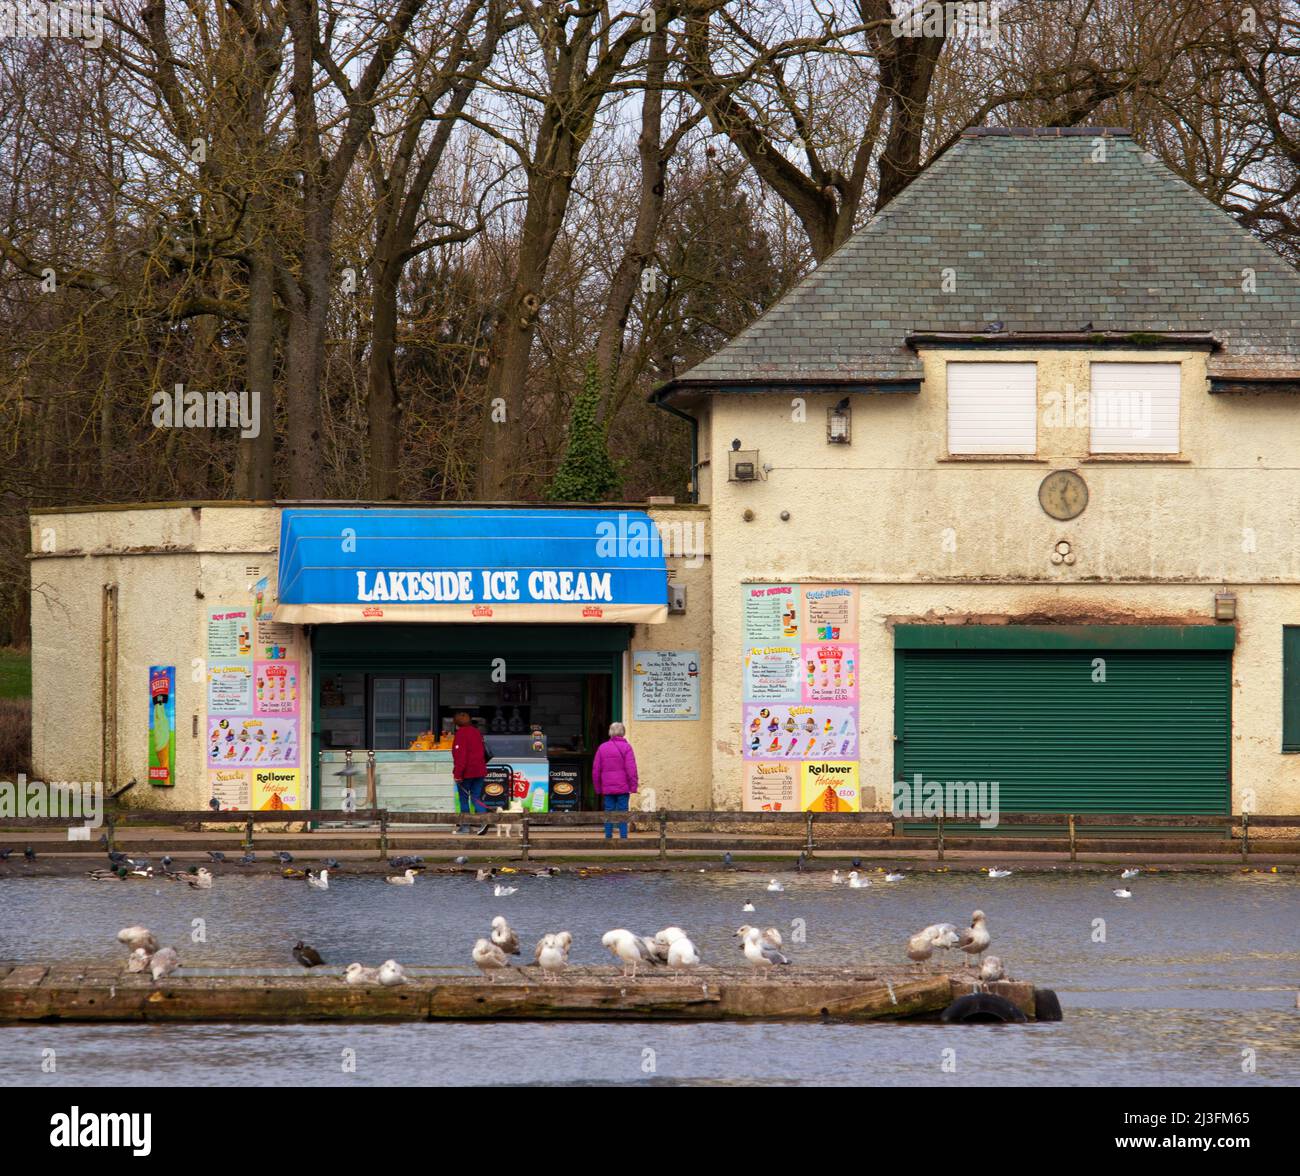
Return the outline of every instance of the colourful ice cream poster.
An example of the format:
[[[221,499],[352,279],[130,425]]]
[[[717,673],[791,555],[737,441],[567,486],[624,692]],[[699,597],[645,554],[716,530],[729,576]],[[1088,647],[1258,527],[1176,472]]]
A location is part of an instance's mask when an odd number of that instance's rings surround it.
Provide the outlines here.
[[[208,671],[208,690],[207,707],[210,715],[246,715],[252,711],[253,697],[252,687],[253,679],[253,664],[249,661],[210,664]]]
[[[802,700],[806,702],[858,702],[858,645],[829,642],[820,644],[803,644],[801,666],[802,682]]]
[[[299,662],[295,660],[260,662],[254,664],[252,688],[253,698],[250,708],[255,715],[295,715],[299,713],[300,689]]]
[[[858,759],[857,706],[816,704],[768,705],[745,703],[743,715],[742,738],[744,742],[744,758],[753,760]]]
[[[149,728],[148,780],[151,784],[164,787],[175,786],[175,666],[150,666],[149,671]]]
[[[763,701],[796,702],[802,700],[800,681],[800,648],[792,643],[774,646],[760,646],[747,648],[744,659],[744,700],[757,702]]]
[[[803,639],[805,643],[833,641],[856,642],[858,637],[858,588],[852,585],[811,584],[803,586],[801,594],[804,611]]]
[[[801,764],[801,806],[803,811],[824,812],[860,812],[859,766],[858,762],[811,761]]]
[[[269,768],[256,768],[251,770],[251,808],[257,811],[276,811],[302,808],[301,776],[299,771]]]
[[[217,801],[219,811],[248,811],[251,807],[251,779],[248,771],[239,769],[216,769],[209,771],[209,796]]]
[[[741,586],[743,592],[742,617],[745,643],[750,646],[786,642],[797,642],[799,631],[800,598],[797,586],[790,584],[766,585],[749,584]]]
[[[744,811],[800,811],[800,765],[795,763],[761,762],[745,763],[742,806]]]
[[[297,767],[299,762],[297,719],[253,716],[209,716],[207,761],[209,768],[234,768]]]

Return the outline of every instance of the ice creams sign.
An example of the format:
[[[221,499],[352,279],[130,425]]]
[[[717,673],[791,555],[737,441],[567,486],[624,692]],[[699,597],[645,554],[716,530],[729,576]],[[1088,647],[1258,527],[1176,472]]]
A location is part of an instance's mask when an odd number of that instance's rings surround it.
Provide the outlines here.
[[[546,603],[563,602],[614,602],[611,587],[611,572],[602,572],[545,569],[526,572],[515,570],[448,570],[406,571],[356,570],[356,598],[357,602],[460,603],[510,602]]]

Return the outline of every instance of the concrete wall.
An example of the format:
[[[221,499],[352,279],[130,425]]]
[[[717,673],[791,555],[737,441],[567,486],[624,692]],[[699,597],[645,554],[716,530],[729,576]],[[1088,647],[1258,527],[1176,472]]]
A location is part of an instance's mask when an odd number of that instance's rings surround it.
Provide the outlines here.
[[[1259,811],[1300,811],[1300,756],[1281,755],[1281,624],[1300,623],[1300,402],[1282,394],[1210,395],[1201,352],[1048,350],[1030,351],[947,350],[924,352],[925,377],[921,393],[854,396],[851,445],[826,442],[826,411],[840,396],[807,397],[803,424],[789,394],[717,395],[711,409],[712,512],[714,581],[713,800],[719,807],[739,807],[741,794],[742,582],[824,581],[860,584],[862,803],[886,808],[892,776],[893,641],[888,627],[895,622],[1211,623],[1214,592],[1226,588],[1238,594],[1238,645],[1234,660],[1233,735],[1235,805],[1246,788],[1254,788]],[[1090,361],[1182,363],[1181,453],[1165,457],[1090,457],[1086,424],[1050,425],[1052,407],[1087,393]],[[1038,362],[1039,453],[1024,459],[949,459],[947,452],[946,362],[986,360]],[[1090,486],[1090,506],[1072,522],[1057,522],[1040,508],[1036,493],[1043,476],[1055,468],[1077,468]],[[727,482],[727,450],[735,437],[770,469],[758,483]],[[1052,564],[1054,546],[1069,541],[1076,563]]]
[[[137,783],[126,798],[133,806],[198,809],[209,801],[206,760],[206,613],[211,607],[250,605],[254,581],[266,574],[275,582],[280,510],[272,506],[209,505],[45,512],[32,517],[33,663],[33,763],[41,779]],[[650,512],[669,535],[682,537],[684,550],[669,549],[669,572],[688,587],[688,612],[659,626],[636,625],[632,649],[697,649],[701,651],[702,716],[699,721],[628,723],[648,788],[653,786],[658,807],[699,807],[707,798],[707,750],[710,727],[710,568],[705,508],[655,507]],[[148,725],[148,668],[152,663],[176,665],[177,785],[160,789],[147,783]],[[104,584],[117,585],[117,757],[106,771],[101,762],[101,708],[102,595]],[[303,699],[311,699],[310,655],[304,642]],[[631,714],[630,682],[624,669],[625,713]]]
[[[199,808],[208,800],[205,763],[206,653],[205,609],[227,603],[248,603],[251,584],[262,575],[274,575],[279,514],[272,508],[216,506],[165,507],[45,513],[32,517],[33,760],[36,773],[44,779],[99,781],[120,787],[134,777],[138,782],[127,798],[139,807]],[[177,787],[157,788],[147,783],[148,727],[148,666],[174,663],[177,677],[176,720]],[[103,647],[102,596],[106,584],[117,585],[117,758],[106,770],[101,760],[101,655]]]

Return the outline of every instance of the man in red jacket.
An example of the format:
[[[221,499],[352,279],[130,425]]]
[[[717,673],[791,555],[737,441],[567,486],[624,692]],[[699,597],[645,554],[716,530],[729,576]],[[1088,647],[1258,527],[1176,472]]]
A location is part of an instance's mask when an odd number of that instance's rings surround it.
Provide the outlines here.
[[[455,714],[454,719],[456,729],[453,741],[453,778],[459,794],[459,809],[462,814],[486,811],[486,806],[481,803],[486,775],[486,751],[482,734],[471,722],[468,712],[461,711]],[[469,833],[468,827],[463,825],[456,829],[457,834]],[[486,823],[476,831],[477,835],[485,834],[487,827]]]

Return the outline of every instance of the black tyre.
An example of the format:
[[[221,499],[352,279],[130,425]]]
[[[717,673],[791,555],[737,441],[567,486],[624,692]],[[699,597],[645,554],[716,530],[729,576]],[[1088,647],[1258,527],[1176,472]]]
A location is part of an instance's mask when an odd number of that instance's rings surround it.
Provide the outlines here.
[[[1058,996],[1053,990],[1035,988],[1035,1019],[1040,1022],[1059,1022],[1063,1020],[1063,1015],[1061,1006]]]
[[[1029,1019],[1013,1004],[1003,997],[988,993],[974,993],[959,998],[946,1008],[941,1016],[941,1021],[945,1023],[1024,1023]]]

